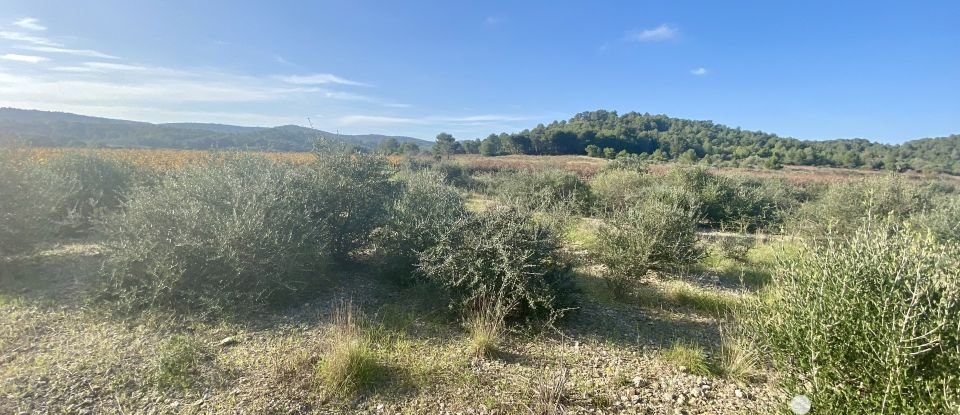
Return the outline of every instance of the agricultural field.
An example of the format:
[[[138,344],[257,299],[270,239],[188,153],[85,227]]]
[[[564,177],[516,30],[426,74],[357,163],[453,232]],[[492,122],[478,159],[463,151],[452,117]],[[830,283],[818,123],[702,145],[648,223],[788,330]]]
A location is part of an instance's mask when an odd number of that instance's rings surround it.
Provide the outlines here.
[[[960,406],[960,186],[956,177],[788,166],[777,170],[721,168],[676,163],[654,164],[580,156],[457,156],[444,160],[358,153],[335,146],[320,147],[313,153],[210,152],[183,150],[120,150],[0,149],[0,413],[165,414],[187,413],[550,414],[957,413]]]

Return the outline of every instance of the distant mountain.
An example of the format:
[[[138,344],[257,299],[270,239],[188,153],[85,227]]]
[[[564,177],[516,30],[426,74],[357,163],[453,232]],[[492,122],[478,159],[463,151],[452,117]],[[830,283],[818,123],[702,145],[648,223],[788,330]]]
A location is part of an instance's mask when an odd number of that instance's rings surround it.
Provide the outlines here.
[[[324,137],[367,148],[375,148],[380,141],[386,138],[395,138],[399,143],[412,142],[423,148],[431,147],[432,142],[411,137],[378,135],[343,135],[292,125],[273,127],[250,127],[204,123],[175,123],[159,124],[86,116],[68,113],[6,108],[0,108],[0,143],[9,142],[27,143],[37,146],[62,147],[116,147],[139,148],[222,149],[237,148],[282,151],[309,151],[317,138]]]

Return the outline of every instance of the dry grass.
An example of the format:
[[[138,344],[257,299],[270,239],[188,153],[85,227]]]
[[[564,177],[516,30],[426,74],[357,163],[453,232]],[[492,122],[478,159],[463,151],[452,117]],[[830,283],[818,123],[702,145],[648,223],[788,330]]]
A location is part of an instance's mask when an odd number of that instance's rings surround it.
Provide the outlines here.
[[[22,152],[22,159],[32,159],[43,162],[68,154],[89,154],[129,162],[137,166],[159,171],[177,170],[189,165],[209,163],[218,152],[213,151],[199,150],[153,149],[87,149],[65,148],[24,148],[16,151]],[[313,153],[305,152],[250,152],[263,155],[273,160],[304,164],[315,160]]]
[[[718,372],[723,376],[738,381],[746,381],[751,379],[758,373],[760,365],[760,357],[755,346],[744,339],[739,337],[733,338],[725,337],[722,342],[720,351]]]
[[[539,378],[531,379],[529,388],[531,395],[530,402],[525,405],[529,413],[533,415],[557,415],[565,413],[564,403],[567,398],[567,383],[570,377],[570,370],[565,367],[555,371],[543,370]]]
[[[351,302],[342,302],[336,309],[334,317],[334,325],[330,339],[330,347],[316,367],[317,378],[324,389],[324,393],[337,397],[349,398],[374,386],[380,379],[383,373],[382,367],[368,337],[359,326],[358,315]]]
[[[485,308],[469,317],[468,317],[465,324],[470,336],[468,347],[470,354],[481,359],[488,357],[492,353],[496,351],[504,332],[504,318],[502,313],[492,307],[483,307]]]

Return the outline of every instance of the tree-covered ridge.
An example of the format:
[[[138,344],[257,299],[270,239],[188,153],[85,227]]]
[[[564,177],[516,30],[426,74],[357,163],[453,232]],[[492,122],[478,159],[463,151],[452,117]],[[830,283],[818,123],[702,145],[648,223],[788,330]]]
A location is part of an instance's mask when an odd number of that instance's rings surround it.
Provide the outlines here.
[[[341,141],[349,145],[372,149],[382,140],[389,138],[401,143],[409,143],[426,147],[430,142],[410,137],[375,135],[346,135],[292,125],[273,127],[245,127],[229,125],[197,123],[180,123],[158,124],[85,116],[76,114],[8,108],[0,108],[0,143],[27,143],[35,146],[54,147],[111,147],[134,148],[215,149],[236,148],[281,151],[311,151],[315,141],[320,137]]]
[[[806,141],[759,131],[748,131],[711,122],[632,112],[621,115],[614,111],[599,110],[580,113],[568,120],[561,120],[511,134],[491,134],[488,138],[462,141],[459,151],[486,155],[519,154],[547,155],[580,154],[611,158],[620,155],[635,154],[657,160],[703,160],[710,163],[777,167],[783,164],[900,170],[912,170],[960,174],[960,134],[947,137],[918,139],[897,145],[876,143],[865,139],[844,139],[824,141]]]

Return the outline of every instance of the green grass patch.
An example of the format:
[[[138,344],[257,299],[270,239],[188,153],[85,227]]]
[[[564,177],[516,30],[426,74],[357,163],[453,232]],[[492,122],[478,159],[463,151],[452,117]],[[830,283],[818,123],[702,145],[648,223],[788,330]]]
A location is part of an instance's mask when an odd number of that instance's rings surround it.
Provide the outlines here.
[[[671,347],[661,352],[660,357],[665,361],[680,368],[684,369],[691,374],[703,376],[712,375],[708,364],[706,354],[702,347],[681,342],[675,342]]]
[[[194,384],[199,374],[199,369],[203,360],[207,358],[207,352],[201,343],[194,338],[182,335],[175,335],[159,347],[157,353],[154,380],[162,387],[177,387],[185,389]]]

